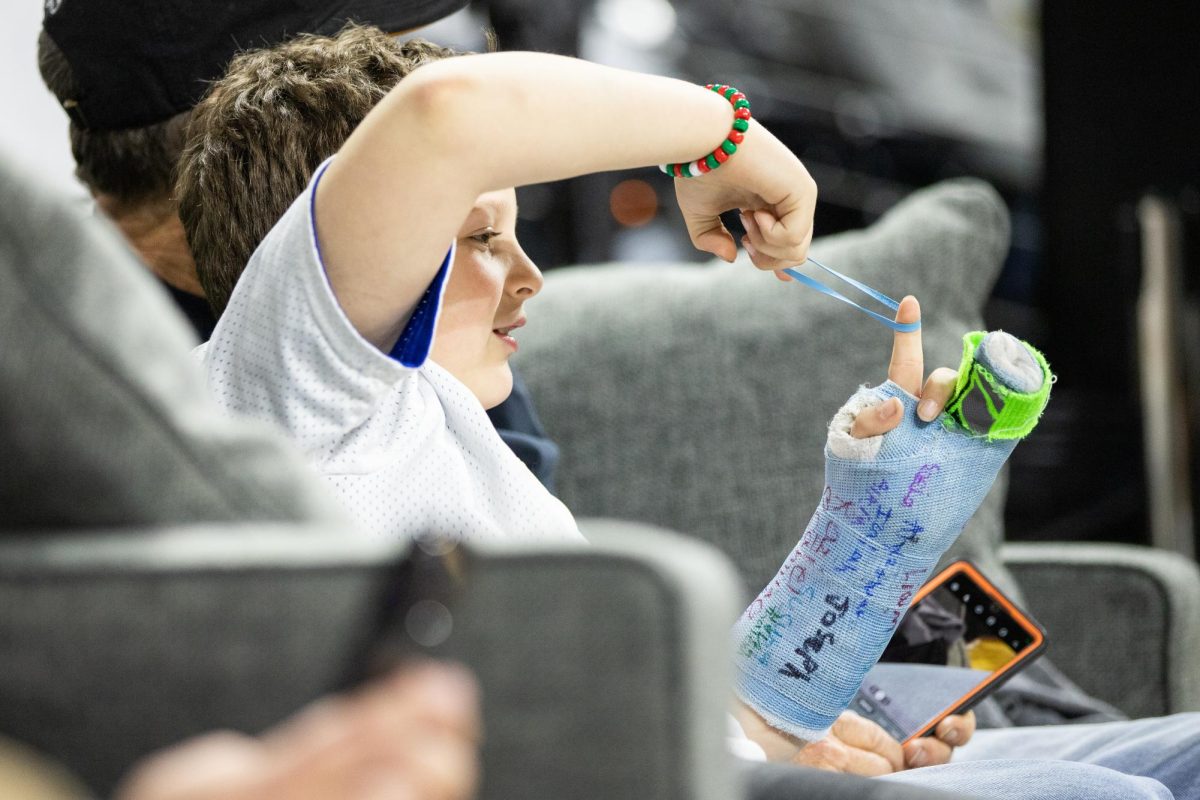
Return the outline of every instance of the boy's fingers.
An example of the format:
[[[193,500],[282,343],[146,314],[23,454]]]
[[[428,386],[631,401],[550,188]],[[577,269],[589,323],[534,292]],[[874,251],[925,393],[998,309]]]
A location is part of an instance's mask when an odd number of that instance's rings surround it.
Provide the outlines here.
[[[902,417],[903,406],[899,398],[893,397],[878,405],[862,409],[856,416],[851,426],[850,433],[853,438],[866,438],[884,434],[898,426]]]
[[[776,270],[802,263],[807,257],[808,248],[811,242],[812,229],[810,225],[803,233],[789,234],[785,237],[772,237],[765,231],[769,230],[782,231],[782,226],[769,211],[756,210],[751,212],[741,212],[741,220],[747,235],[741,240],[758,268]]]
[[[921,330],[910,332],[895,332],[891,361],[888,370],[888,378],[910,394],[918,397],[922,387],[923,371],[923,355]],[[896,315],[896,321],[904,323],[918,322],[921,317],[919,304],[915,297],[909,295],[902,300]]]
[[[942,412],[954,391],[957,381],[957,372],[951,368],[941,367],[932,372],[922,388],[920,395],[921,400],[917,409],[918,417],[924,421],[932,421]]]
[[[811,214],[806,218],[801,214],[793,213],[780,218],[770,211],[763,209],[757,209],[752,214],[762,239],[772,248],[794,248],[810,237],[811,229]]]
[[[804,186],[797,187],[797,191],[773,204],[770,211],[756,211],[760,227],[767,241],[783,246],[789,245],[811,238],[818,193],[816,185],[806,173],[807,180]]]
[[[694,246],[701,251],[710,253],[727,262],[733,262],[736,257],[737,246],[732,236],[722,223],[718,216],[704,219],[685,219],[691,241]]]

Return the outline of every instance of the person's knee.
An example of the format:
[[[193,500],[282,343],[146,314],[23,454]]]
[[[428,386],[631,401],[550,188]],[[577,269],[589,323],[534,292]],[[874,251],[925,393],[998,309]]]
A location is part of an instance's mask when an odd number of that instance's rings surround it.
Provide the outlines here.
[[[1172,794],[1162,783],[1149,778],[1132,776],[1103,767],[1072,762],[1005,759],[955,763],[896,773],[878,778],[928,788],[979,796],[1012,798],[1016,800],[1060,800],[1067,797],[1085,797],[1091,800],[1172,800]]]

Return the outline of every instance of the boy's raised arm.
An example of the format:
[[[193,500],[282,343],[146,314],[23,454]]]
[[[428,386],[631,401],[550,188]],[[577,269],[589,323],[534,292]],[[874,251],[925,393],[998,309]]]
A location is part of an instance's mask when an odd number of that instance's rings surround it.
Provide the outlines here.
[[[396,341],[410,312],[431,281],[477,197],[483,192],[603,171],[691,160],[713,149],[730,127],[731,111],[727,101],[698,85],[606,67],[575,59],[536,53],[504,53],[461,57],[428,64],[400,82],[354,132],[319,183],[316,200],[316,222],[325,265],[332,287],[350,321],[364,337],[385,351]],[[816,187],[798,160],[762,127],[752,123],[741,148],[721,169],[688,181],[678,195],[695,245],[731,261],[737,248],[716,215],[731,208],[761,209],[760,228],[769,248],[759,247],[754,260],[760,268],[773,269],[803,260],[810,235]]]

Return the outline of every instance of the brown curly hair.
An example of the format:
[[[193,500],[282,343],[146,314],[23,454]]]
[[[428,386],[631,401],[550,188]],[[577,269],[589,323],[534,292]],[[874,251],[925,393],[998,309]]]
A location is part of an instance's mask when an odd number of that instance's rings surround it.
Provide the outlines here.
[[[192,112],[186,147],[179,163],[175,193],[181,218],[203,290],[216,315],[222,314],[235,285],[254,250],[294,200],[304,190],[317,166],[339,149],[360,122],[397,82],[423,64],[461,53],[418,39],[399,42],[377,28],[350,24],[333,36],[303,35],[274,47],[244,52],[233,58],[224,77],[215,83]]]

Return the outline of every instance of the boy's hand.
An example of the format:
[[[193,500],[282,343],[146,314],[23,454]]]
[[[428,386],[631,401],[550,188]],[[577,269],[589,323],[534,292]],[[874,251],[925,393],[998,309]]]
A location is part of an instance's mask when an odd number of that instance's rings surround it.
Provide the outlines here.
[[[924,421],[933,420],[942,412],[955,387],[957,372],[946,367],[935,369],[923,384],[923,353],[920,329],[913,332],[896,332],[887,377],[909,393],[919,398],[918,415]],[[850,434],[856,438],[866,438],[883,434],[897,427],[901,420],[902,404],[898,398],[892,398],[882,404],[864,409],[856,416]],[[907,296],[901,302],[896,317],[897,322],[916,322],[920,320],[920,307],[915,297]]]
[[[718,169],[702,176],[675,180],[677,199],[692,241],[696,247],[731,262],[736,258],[737,244],[718,216],[725,211],[741,208],[748,235],[742,240],[755,266],[765,270],[778,270],[801,263],[806,259],[811,237],[817,194],[816,184],[798,158],[763,127],[752,120],[743,142],[732,157]]]

